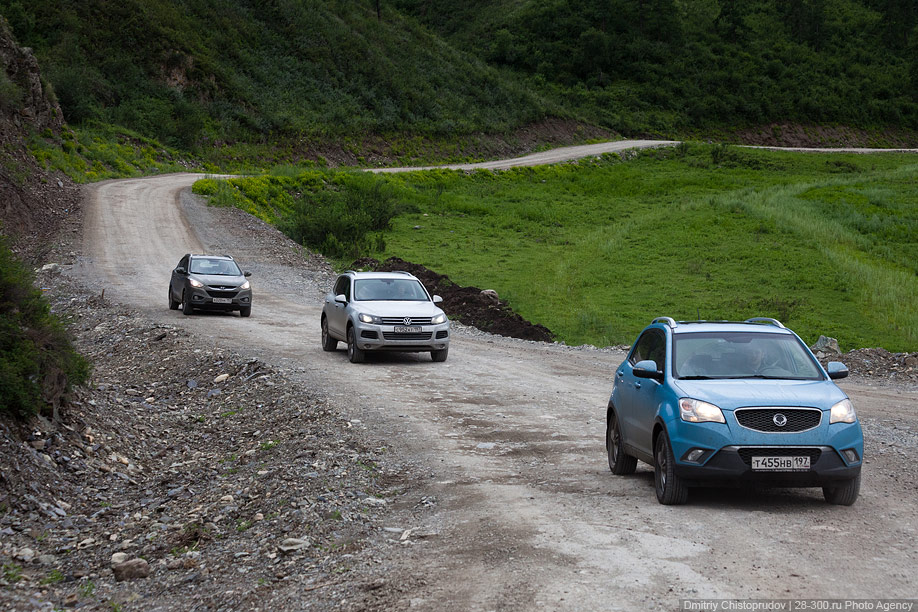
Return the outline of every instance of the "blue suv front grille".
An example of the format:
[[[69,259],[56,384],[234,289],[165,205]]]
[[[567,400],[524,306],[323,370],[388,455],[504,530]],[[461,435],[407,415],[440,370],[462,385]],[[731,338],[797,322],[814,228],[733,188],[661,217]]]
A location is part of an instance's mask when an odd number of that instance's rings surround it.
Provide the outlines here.
[[[820,410],[812,408],[769,407],[736,409],[734,413],[738,423],[745,428],[767,433],[792,433],[806,431],[818,427],[821,421],[822,414]]]

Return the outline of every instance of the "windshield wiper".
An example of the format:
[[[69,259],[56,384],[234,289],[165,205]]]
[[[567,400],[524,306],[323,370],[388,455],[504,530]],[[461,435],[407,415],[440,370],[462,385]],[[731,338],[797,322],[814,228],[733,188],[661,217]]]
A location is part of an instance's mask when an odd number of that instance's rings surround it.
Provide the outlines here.
[[[679,379],[682,380],[710,380],[720,378],[720,377],[701,375],[692,375],[688,376],[680,376]]]
[[[732,377],[732,378],[743,379],[753,379],[782,380],[788,378],[784,376],[774,376],[758,374],[754,374],[752,375],[745,375]]]

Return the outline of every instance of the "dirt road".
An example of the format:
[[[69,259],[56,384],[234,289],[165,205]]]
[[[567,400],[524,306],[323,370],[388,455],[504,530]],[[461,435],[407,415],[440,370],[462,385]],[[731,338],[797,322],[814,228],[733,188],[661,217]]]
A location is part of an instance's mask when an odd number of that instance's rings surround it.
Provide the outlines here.
[[[718,489],[693,491],[686,507],[664,507],[656,504],[650,467],[641,464],[635,476],[615,477],[608,471],[603,444],[604,413],[614,368],[624,356],[621,352],[519,341],[457,329],[447,363],[432,363],[427,355],[383,355],[359,366],[348,363],[344,352],[323,353],[319,343],[320,281],[298,271],[261,261],[257,247],[246,243],[244,228],[221,226],[187,193],[195,174],[98,183],[89,190],[84,231],[85,271],[110,296],[213,344],[250,354],[313,384],[320,383],[330,397],[347,408],[352,423],[415,467],[413,477],[423,503],[392,508],[392,532],[377,541],[393,585],[401,585],[399,607],[423,610],[598,610],[677,609],[685,598],[913,598],[917,596],[916,465],[918,461],[918,387],[841,381],[858,409],[868,439],[862,496],[853,507],[829,506],[819,490],[781,490],[755,493]],[[167,275],[183,253],[229,248],[237,258],[254,266],[255,301],[251,317],[188,317],[166,308]]]

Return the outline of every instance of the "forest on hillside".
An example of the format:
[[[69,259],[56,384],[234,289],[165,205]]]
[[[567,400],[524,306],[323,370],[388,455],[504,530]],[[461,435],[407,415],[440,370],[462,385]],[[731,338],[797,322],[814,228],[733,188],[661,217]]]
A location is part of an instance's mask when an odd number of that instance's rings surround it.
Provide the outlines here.
[[[301,138],[330,138],[391,133],[437,136],[506,132],[547,117],[571,118],[625,134],[675,135],[783,121],[857,127],[918,129],[918,0],[464,0],[184,0],[0,0],[0,9],[21,44],[31,46],[71,125],[98,123],[121,126],[187,151],[223,142],[268,142]]]
[[[458,11],[450,0],[394,0],[400,10],[409,13],[459,47],[475,51],[491,65],[509,67],[536,80],[552,83],[579,107],[597,112],[604,122],[625,129],[646,127],[622,125],[622,118],[639,110],[655,116],[656,128],[662,129],[791,121],[826,124],[839,123],[861,127],[918,126],[918,0],[501,0],[468,0]],[[492,40],[489,45],[475,45],[475,40]]]

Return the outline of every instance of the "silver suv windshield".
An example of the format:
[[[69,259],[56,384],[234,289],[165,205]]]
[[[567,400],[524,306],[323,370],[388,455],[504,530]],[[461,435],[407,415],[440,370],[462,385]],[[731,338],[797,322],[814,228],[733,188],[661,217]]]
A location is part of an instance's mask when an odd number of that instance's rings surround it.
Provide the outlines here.
[[[824,378],[817,364],[795,336],[787,334],[775,334],[759,332],[694,332],[673,335],[673,376],[682,379],[725,379],[748,378],[810,380],[820,380]]]
[[[216,275],[239,276],[241,272],[236,263],[232,260],[211,258],[192,258],[189,273],[208,275]]]
[[[409,278],[401,279],[390,279],[359,279],[355,281],[355,300],[360,301],[429,301],[428,295],[418,280]]]

